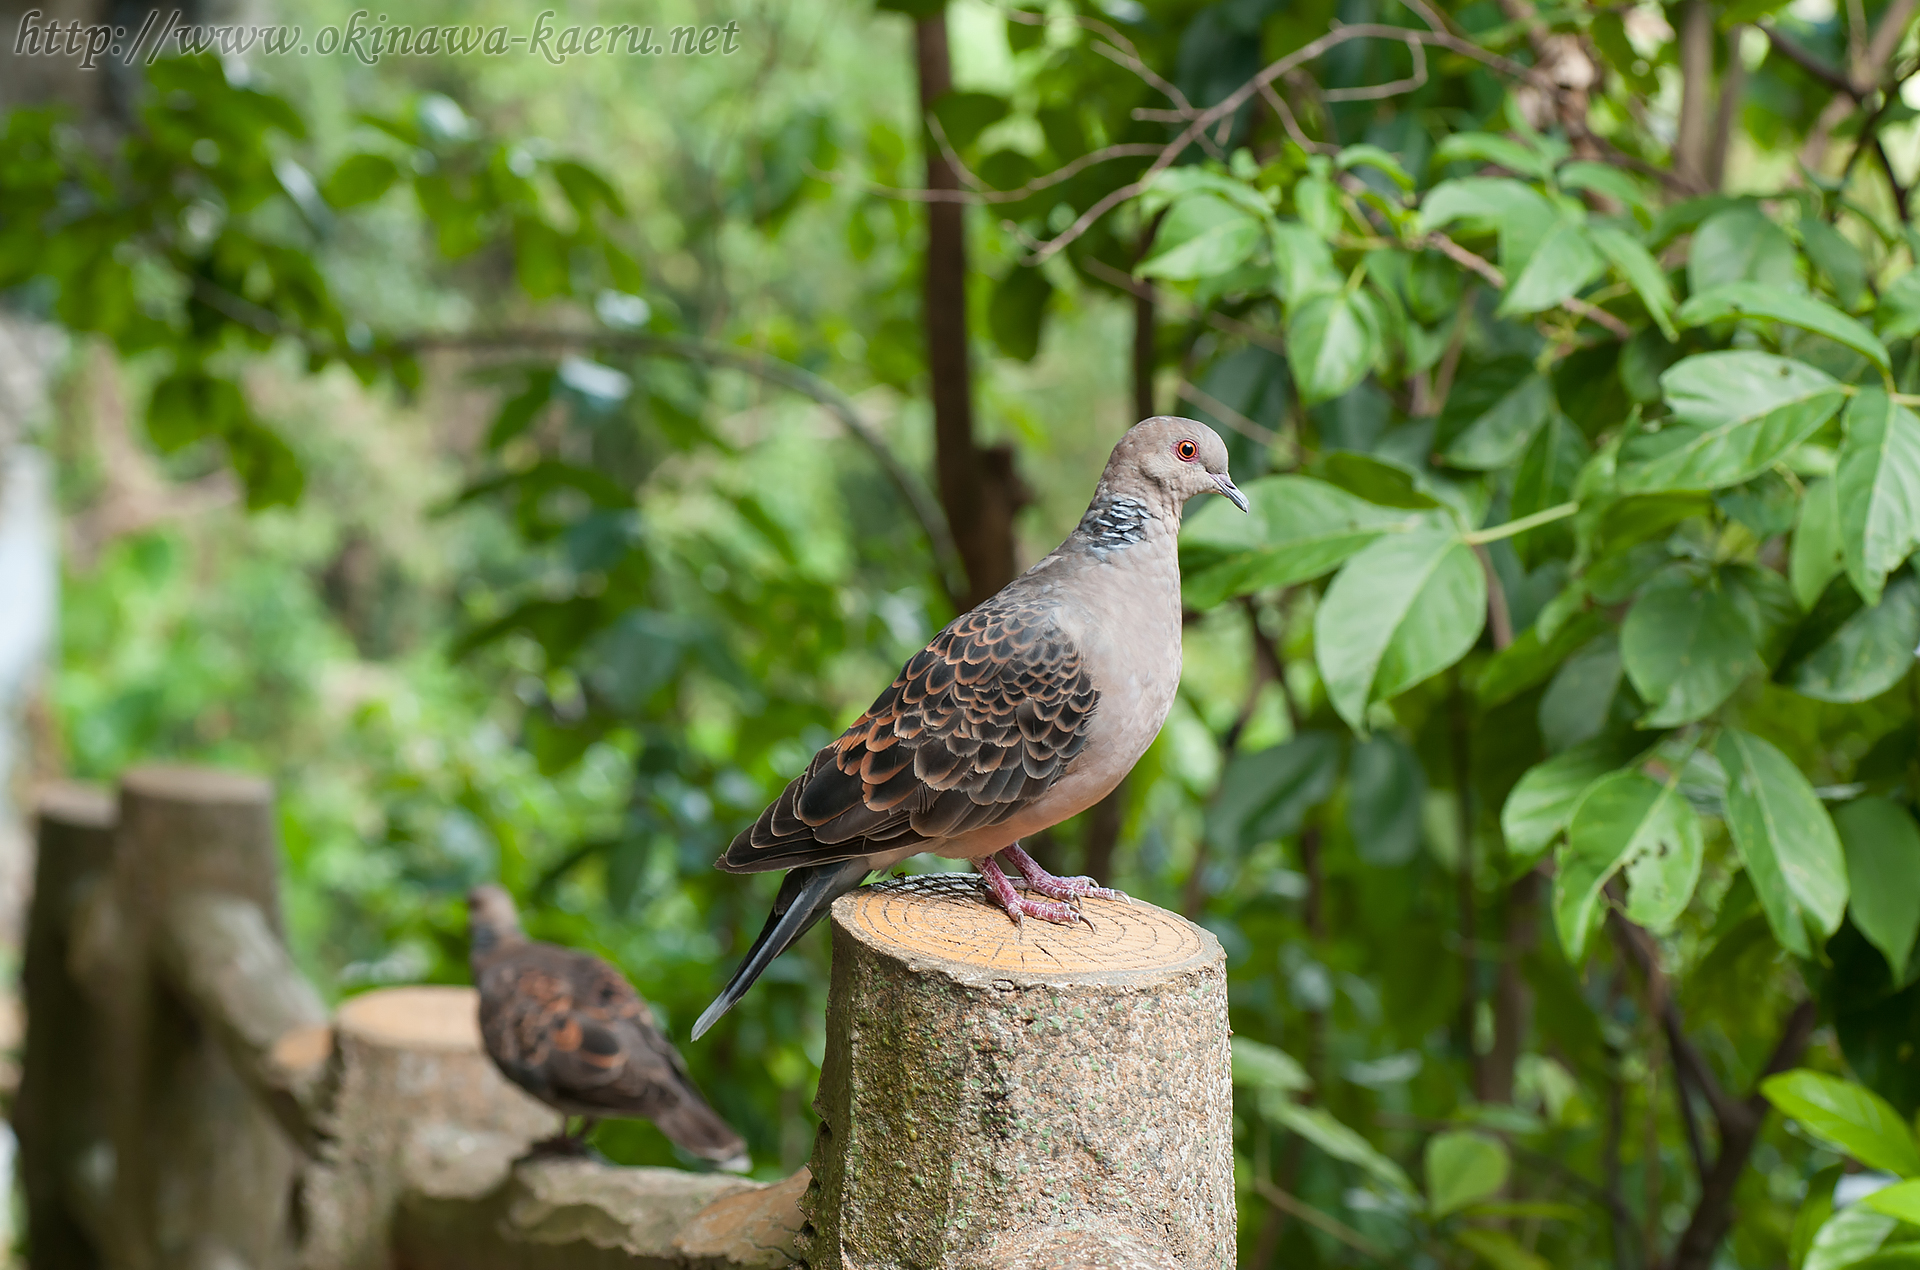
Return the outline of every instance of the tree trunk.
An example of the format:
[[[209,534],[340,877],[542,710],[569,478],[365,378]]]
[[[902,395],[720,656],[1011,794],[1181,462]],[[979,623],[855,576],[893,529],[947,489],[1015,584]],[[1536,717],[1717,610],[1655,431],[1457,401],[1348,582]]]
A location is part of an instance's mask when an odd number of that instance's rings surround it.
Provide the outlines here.
[[[967,314],[964,203],[932,200],[927,204],[928,234],[923,284],[924,318],[934,422],[937,489],[969,581],[964,603],[970,609],[995,593],[1016,575],[1013,518],[1025,499],[1015,474],[1011,447],[980,448],[974,438]],[[920,105],[925,119],[932,120],[934,103],[951,91],[951,69],[945,16],[943,12],[916,21],[915,42]],[[929,131],[925,137],[928,190],[959,191],[959,176]]]
[[[561,1117],[504,1080],[485,1053],[479,1036],[477,995],[471,988],[426,986],[387,989],[356,997],[341,1005],[334,1022],[332,1066],[335,1089],[324,1125],[326,1142],[303,1182],[303,1222],[308,1232],[301,1263],[308,1270],[382,1270],[389,1265],[390,1228],[401,1196],[411,1188],[429,1195],[481,1195],[502,1182],[511,1161],[534,1141],[557,1133]]]
[[[1003,913],[982,903],[973,879],[937,874],[863,889],[836,902],[827,1049],[816,1107],[821,1116],[807,1201],[812,1270],[952,1270],[1089,1264],[1099,1256],[1144,1258],[1147,1265],[1211,1270],[1232,1264],[1235,1242],[1231,1082],[1223,951],[1211,934],[1171,913],[1140,903],[1087,900],[1091,926],[1010,925]],[[1091,1232],[1114,1242],[1112,1247],[1070,1246]]]
[[[1712,124],[1714,25],[1712,7],[1706,0],[1687,0],[1681,16],[1679,58],[1683,80],[1673,164],[1680,176],[1703,190],[1709,186],[1711,128]]]

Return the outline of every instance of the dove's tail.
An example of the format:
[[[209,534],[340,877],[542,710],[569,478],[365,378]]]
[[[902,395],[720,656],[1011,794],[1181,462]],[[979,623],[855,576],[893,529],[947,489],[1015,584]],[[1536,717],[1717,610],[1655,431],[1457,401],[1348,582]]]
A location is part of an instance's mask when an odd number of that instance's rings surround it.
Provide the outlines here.
[[[858,886],[872,870],[865,856],[847,860],[792,869],[787,873],[762,932],[722,992],[696,1022],[691,1037],[698,1039],[747,992],[767,966],[819,920],[837,898]]]

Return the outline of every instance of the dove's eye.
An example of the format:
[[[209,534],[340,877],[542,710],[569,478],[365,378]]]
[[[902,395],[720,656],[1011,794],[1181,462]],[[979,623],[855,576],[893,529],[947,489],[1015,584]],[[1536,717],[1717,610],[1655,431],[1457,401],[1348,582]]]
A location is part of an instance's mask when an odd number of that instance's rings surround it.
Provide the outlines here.
[[[1182,462],[1193,462],[1197,456],[1197,444],[1190,439],[1183,439],[1174,446],[1176,455]]]

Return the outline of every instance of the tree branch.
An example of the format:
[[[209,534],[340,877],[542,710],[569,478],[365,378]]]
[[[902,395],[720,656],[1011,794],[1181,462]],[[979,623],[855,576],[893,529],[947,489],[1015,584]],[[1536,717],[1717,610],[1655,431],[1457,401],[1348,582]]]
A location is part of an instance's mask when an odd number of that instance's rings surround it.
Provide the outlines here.
[[[921,481],[894,455],[878,431],[844,392],[815,374],[756,350],[680,337],[602,330],[507,329],[464,334],[415,336],[395,341],[388,346],[399,354],[440,349],[515,352],[536,348],[601,348],[641,355],[667,356],[743,372],[811,398],[835,417],[873,456],[920,523],[932,553],[942,587],[957,608],[965,593],[964,572],[943,512]]]
[[[1459,264],[1478,274],[1499,290],[1504,290],[1507,284],[1504,273],[1496,266],[1438,231],[1427,234],[1425,245],[1438,249]],[[1571,296],[1560,304],[1562,308],[1607,330],[1621,340],[1631,339],[1633,333],[1632,328],[1619,318],[1603,309]]]
[[[1846,75],[1794,41],[1772,24],[1757,24],[1767,38],[1772,49],[1833,90],[1845,94],[1858,102],[1871,90],[1858,87]]]
[[[1625,957],[1639,968],[1647,985],[1650,1012],[1661,1019],[1677,1069],[1700,1091],[1712,1110],[1719,1132],[1719,1152],[1700,1175],[1701,1194],[1670,1262],[1670,1270],[1711,1270],[1716,1250],[1733,1222],[1733,1196],[1763,1125],[1769,1106],[1757,1087],[1767,1077],[1792,1067],[1805,1049],[1817,1020],[1817,1009],[1811,1001],[1800,1002],[1788,1016],[1779,1040],[1749,1093],[1738,1098],[1725,1091],[1703,1056],[1687,1037],[1650,936],[1615,910],[1608,912],[1608,928]]]

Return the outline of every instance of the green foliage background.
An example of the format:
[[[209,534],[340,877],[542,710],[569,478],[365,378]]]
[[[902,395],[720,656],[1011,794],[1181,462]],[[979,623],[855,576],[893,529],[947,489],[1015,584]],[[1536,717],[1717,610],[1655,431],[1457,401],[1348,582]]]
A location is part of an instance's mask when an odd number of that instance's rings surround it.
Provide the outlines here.
[[[1204,921],[1229,951],[1244,1265],[1911,1265],[1920,1182],[1837,1188],[1844,1166],[1920,1176],[1920,957],[1915,547],[1920,545],[1920,276],[1902,180],[1920,154],[1903,87],[1917,59],[1903,6],[1826,13],[1805,5],[1504,7],[1225,2],[1050,9],[1038,22],[969,2],[949,9],[959,89],[936,105],[939,135],[983,185],[970,224],[978,398],[985,439],[1011,441],[1034,499],[1016,524],[1029,559],[1065,534],[1130,413],[1131,290],[1156,287],[1159,402],[1220,426],[1255,513],[1196,505],[1183,538],[1188,666],[1173,718],[1128,785],[1115,884]],[[60,458],[72,540],[54,709],[65,766],[99,780],[150,757],[263,768],[278,781],[298,952],[328,992],[465,975],[461,891],[496,876],[524,900],[533,932],[612,956],[681,1036],[759,925],[775,881],[715,874],[717,851],[952,612],[941,567],[889,467],[813,401],[843,394],[909,472],[930,469],[918,282],[920,154],[907,19],[855,6],[766,6],[740,18],[744,51],[710,60],[285,59],[239,69],[207,57],[157,63],[121,147],[109,153],[49,113],[14,112],[0,141],[0,288],[77,336],[50,444]],[[772,1178],[805,1161],[822,1039],[824,940],[786,955],[688,1061]],[[1729,139],[1711,180],[1673,152],[1686,30],[1699,9]],[[1275,85],[1294,120],[1256,93],[1162,172],[1153,152],[1274,61],[1327,34],[1356,25]],[[672,1161],[650,1125],[605,1125],[598,1143],[619,1160]],[[1547,92],[1537,71],[1571,46],[1598,72],[1590,92]],[[409,19],[520,23],[504,6],[433,10]],[[1858,100],[1838,123],[1821,119],[1849,65]],[[1897,26],[1882,65],[1850,62],[1888,20]],[[1067,825],[1046,848],[1071,869],[1086,827]],[[1823,127],[1835,140],[1811,170],[1796,161]]]

